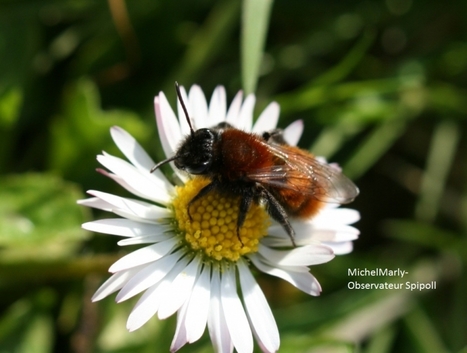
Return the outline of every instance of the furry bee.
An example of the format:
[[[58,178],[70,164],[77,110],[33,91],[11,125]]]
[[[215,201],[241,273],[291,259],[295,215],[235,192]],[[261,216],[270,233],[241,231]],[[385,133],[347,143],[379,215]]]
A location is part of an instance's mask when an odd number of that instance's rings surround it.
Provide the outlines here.
[[[320,161],[307,151],[287,144],[282,135],[282,131],[278,129],[259,135],[242,131],[224,122],[210,128],[193,129],[188,112],[182,98],[178,84],[176,82],[176,91],[190,128],[190,133],[180,145],[175,155],[156,164],[150,171],[153,172],[164,164],[173,161],[177,168],[193,175],[202,175],[208,177],[211,182],[201,190],[188,204],[188,215],[191,204],[214,190],[219,192],[239,196],[240,200],[237,224],[237,235],[240,240],[239,231],[243,224],[252,203],[264,203],[270,216],[282,226],[295,246],[295,233],[288,217],[311,218],[327,203],[335,203],[342,204],[351,202],[359,194],[359,190],[352,181],[342,174],[338,168]]]

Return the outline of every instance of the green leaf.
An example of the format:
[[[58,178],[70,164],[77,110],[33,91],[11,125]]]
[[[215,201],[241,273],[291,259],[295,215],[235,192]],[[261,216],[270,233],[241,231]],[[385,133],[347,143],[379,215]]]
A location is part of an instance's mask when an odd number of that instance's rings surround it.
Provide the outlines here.
[[[88,218],[86,209],[77,205],[76,200],[84,196],[75,185],[64,181],[55,176],[42,174],[25,174],[3,177],[0,181],[0,241],[2,261],[9,259],[25,259],[29,260],[43,258],[49,259],[62,258],[72,253],[83,240],[87,239],[89,233],[81,229],[81,224]]]
[[[344,166],[344,171],[350,178],[354,179],[359,177],[365,173],[393,144],[406,128],[407,121],[402,118],[398,119],[386,121],[375,127],[371,133],[364,142],[363,141]]]
[[[178,81],[185,86],[187,82],[194,82],[218,55],[225,47],[229,41],[230,35],[236,27],[239,10],[240,1],[235,0],[231,1],[222,1],[215,4],[205,21],[198,31],[194,34],[180,63],[166,81],[168,81],[164,88],[165,93],[170,95],[175,93],[173,86],[175,81]]]
[[[388,236],[418,245],[442,251],[451,250],[456,250],[465,256],[466,252],[464,249],[466,248],[464,240],[455,233],[432,225],[431,224],[410,220],[388,220],[383,223],[383,227],[384,231]]]
[[[318,77],[312,82],[310,86],[327,85],[341,81],[347,77],[361,61],[366,53],[370,46],[374,41],[376,33],[371,30],[364,33],[364,34],[356,44],[344,57],[338,64]]]
[[[47,289],[44,289],[27,298],[23,298],[10,305],[3,315],[0,319],[0,352],[25,352],[46,353],[52,351],[54,340],[54,322],[51,316],[48,312],[55,301],[54,293]]]
[[[302,335],[294,335],[286,336],[282,339],[280,351],[284,353],[319,353],[323,352],[344,353],[348,353],[357,352],[356,347],[356,343],[329,339],[316,338],[313,334],[304,334]]]
[[[15,135],[12,132],[19,117],[23,101],[23,94],[22,89],[18,86],[11,86],[1,94],[0,99],[0,170],[4,170],[6,165],[10,159],[14,145],[12,141]],[[0,92],[2,91],[0,87]]]
[[[241,46],[242,80],[244,90],[246,94],[253,93],[256,88],[257,82],[260,72],[260,65],[263,58],[263,54],[272,3],[272,0],[243,0],[242,23]]]
[[[396,335],[396,330],[393,324],[385,326],[379,330],[369,339],[369,343],[366,350],[363,352],[368,353],[388,353],[392,351],[393,346]]]
[[[19,115],[20,109],[22,105],[23,97],[22,90],[18,87],[14,87],[6,91],[0,98],[0,127],[9,127],[13,125],[16,121]]]
[[[91,80],[81,79],[66,91],[62,112],[56,119],[52,127],[52,136],[51,149],[49,155],[49,161],[51,169],[59,171],[68,178],[80,180],[97,166],[95,160],[96,154],[104,150],[111,151],[116,151],[115,145],[111,139],[109,130],[111,126],[117,125],[125,129],[140,142],[147,141],[151,130],[139,118],[135,113],[119,110],[103,111],[100,106],[100,97],[96,86]],[[85,168],[79,167],[85,165]]]
[[[458,124],[449,120],[444,120],[437,124],[433,134],[426,165],[421,182],[420,193],[416,207],[416,218],[429,222],[434,221],[438,213],[440,207],[441,201],[447,182],[447,178],[455,160],[455,156],[458,150],[458,146],[461,136],[461,130]]]
[[[275,100],[281,105],[281,112],[288,114],[299,112],[320,106],[333,104],[333,103],[345,101],[359,97],[378,94],[380,95],[399,92],[402,87],[399,79],[390,78],[386,79],[374,79],[365,81],[345,82],[328,85],[311,85],[301,87],[293,91],[276,95]]]
[[[445,346],[432,320],[422,308],[418,306],[410,314],[405,317],[405,319],[407,330],[415,344],[416,352],[433,353],[446,353],[449,351]]]

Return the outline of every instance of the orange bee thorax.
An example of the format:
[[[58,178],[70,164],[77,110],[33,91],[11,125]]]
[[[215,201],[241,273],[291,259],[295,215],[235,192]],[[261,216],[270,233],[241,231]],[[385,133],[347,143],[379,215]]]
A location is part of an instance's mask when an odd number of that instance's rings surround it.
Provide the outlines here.
[[[245,178],[248,172],[265,167],[272,163],[272,156],[269,152],[260,138],[253,134],[247,133],[243,131],[235,129],[226,129],[223,133],[219,143],[221,158],[222,162],[219,167],[219,173],[229,180],[236,180]]]

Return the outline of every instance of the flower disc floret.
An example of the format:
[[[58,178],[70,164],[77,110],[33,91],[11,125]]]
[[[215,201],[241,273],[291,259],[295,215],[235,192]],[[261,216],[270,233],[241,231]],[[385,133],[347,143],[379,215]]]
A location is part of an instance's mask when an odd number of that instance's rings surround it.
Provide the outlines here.
[[[190,201],[198,194],[201,189],[210,183],[210,179],[195,177],[182,186],[176,188],[176,196],[173,202],[174,213],[177,224],[178,230],[184,234],[184,239],[194,251],[198,250],[211,259],[219,261],[224,260],[237,261],[241,256],[251,253],[257,252],[260,239],[264,237],[270,224],[268,215],[263,206],[255,204],[251,206],[244,223],[240,229],[238,238],[237,233],[238,206],[240,201],[240,197],[218,192],[214,190],[194,202],[189,206]]]

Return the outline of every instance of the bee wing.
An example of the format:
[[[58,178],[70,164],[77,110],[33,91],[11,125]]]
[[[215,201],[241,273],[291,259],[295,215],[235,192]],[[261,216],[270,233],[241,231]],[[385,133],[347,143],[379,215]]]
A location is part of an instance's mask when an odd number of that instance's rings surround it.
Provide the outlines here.
[[[311,195],[320,201],[343,204],[351,202],[359,194],[359,190],[356,185],[341,172],[339,167],[322,162],[310,154],[297,148],[286,145],[275,145],[267,144],[268,148],[275,156],[279,158],[279,163],[266,167],[257,169],[248,174],[249,178],[260,183],[274,187],[290,189],[294,191]]]

